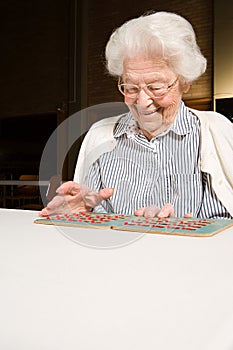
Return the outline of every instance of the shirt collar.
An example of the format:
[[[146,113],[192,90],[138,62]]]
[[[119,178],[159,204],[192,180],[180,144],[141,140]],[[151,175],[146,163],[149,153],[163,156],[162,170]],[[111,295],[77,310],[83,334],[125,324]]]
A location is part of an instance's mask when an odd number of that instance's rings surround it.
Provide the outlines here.
[[[177,115],[173,123],[170,128],[170,130],[179,135],[185,135],[191,132],[193,127],[192,124],[192,118],[189,117],[192,115],[188,108],[185,105],[183,101],[181,101],[177,114]]]
[[[177,116],[174,121],[170,128],[166,133],[170,131],[171,131],[179,135],[184,135],[190,133],[192,129],[192,123],[190,117],[190,113],[191,113],[187,107],[185,105],[183,101],[182,100],[177,113]],[[142,134],[142,132],[139,127],[137,122],[134,118],[130,111],[128,113],[123,116],[118,122],[115,128],[114,133],[114,137],[119,137],[125,134],[129,137],[132,136]]]
[[[114,137],[119,137],[125,134],[128,136],[137,134],[140,132],[141,132],[138,126],[138,124],[131,113],[132,112],[129,112],[123,116],[122,117],[118,122],[116,125],[114,132]]]

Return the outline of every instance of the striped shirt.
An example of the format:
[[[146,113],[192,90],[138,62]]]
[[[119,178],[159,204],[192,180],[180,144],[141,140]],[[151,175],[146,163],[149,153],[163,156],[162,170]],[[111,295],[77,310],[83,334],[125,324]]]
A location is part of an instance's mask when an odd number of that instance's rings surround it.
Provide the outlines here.
[[[91,166],[86,181],[87,186],[94,190],[98,191],[102,188],[114,188],[114,193],[111,198],[95,208],[95,212],[121,213],[132,215],[137,209],[154,205],[161,207],[168,202],[174,206],[176,216],[181,217],[188,213],[192,213],[194,217],[212,218],[217,217],[232,218],[216,196],[212,189],[210,175],[200,171],[200,154],[199,150],[200,136],[200,126],[198,118],[190,112],[182,101],[177,115],[171,127],[165,132],[149,140],[144,135],[130,112],[123,116],[115,126],[114,136],[117,141],[116,146],[112,151],[103,154]]]

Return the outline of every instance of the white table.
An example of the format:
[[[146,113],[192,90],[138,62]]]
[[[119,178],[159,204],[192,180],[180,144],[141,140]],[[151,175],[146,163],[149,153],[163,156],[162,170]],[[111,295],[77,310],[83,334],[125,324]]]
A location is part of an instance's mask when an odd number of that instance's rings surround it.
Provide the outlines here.
[[[233,228],[228,229],[210,238],[179,237],[160,235],[145,235],[130,244],[114,249],[91,249],[68,238],[54,226],[36,225],[33,221],[38,212],[0,209],[0,348],[6,350],[111,350],[233,350]],[[92,235],[108,235],[110,230],[104,232],[96,230],[75,229],[74,236]],[[122,237],[127,233],[118,232]]]

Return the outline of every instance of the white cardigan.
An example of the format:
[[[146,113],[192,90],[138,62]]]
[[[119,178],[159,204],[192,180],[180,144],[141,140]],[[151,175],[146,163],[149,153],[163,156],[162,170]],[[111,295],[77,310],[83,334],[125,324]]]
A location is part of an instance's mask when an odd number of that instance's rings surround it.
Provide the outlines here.
[[[201,171],[211,175],[213,189],[219,199],[233,217],[233,141],[233,124],[225,117],[218,113],[209,111],[200,111],[191,109],[189,110],[199,118],[201,126],[201,139],[200,143],[201,165]],[[113,134],[114,127],[116,123],[123,115],[119,115],[114,117],[106,118],[92,125],[85,138],[82,144],[76,166],[74,177],[74,182],[83,183],[88,171],[90,165],[98,159],[101,154],[112,151],[116,144]]]

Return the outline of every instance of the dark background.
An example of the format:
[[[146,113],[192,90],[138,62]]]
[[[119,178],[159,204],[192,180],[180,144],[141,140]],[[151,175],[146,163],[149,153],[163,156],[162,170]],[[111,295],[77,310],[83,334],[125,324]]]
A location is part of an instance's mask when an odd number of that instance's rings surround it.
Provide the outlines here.
[[[110,1],[80,0],[3,0],[0,4],[1,21],[2,29],[0,34],[1,40],[1,81],[0,90],[1,94],[0,113],[0,174],[10,174],[11,178],[17,179],[21,173],[31,173],[38,174],[41,154],[48,138],[56,127],[70,115],[87,107],[106,102],[123,101],[116,88],[116,82],[107,74],[104,64],[104,49],[107,41],[113,30],[127,20],[151,10],[157,11],[161,10],[175,12],[187,18],[192,24],[196,32],[198,41],[202,51],[208,60],[208,70],[198,81],[194,83],[189,93],[185,97],[186,103],[192,107],[202,109],[213,109],[214,105],[213,89],[214,79],[214,20],[215,16],[214,7],[214,1],[208,0],[172,0],[157,1],[145,0],[137,4],[133,1],[114,0]],[[72,155],[68,155],[63,170],[63,180],[72,179],[74,165],[79,145],[72,147]],[[217,109],[231,119],[232,115],[232,98],[228,99],[219,99],[216,103]],[[65,141],[66,135],[62,135],[58,141],[58,150]]]

